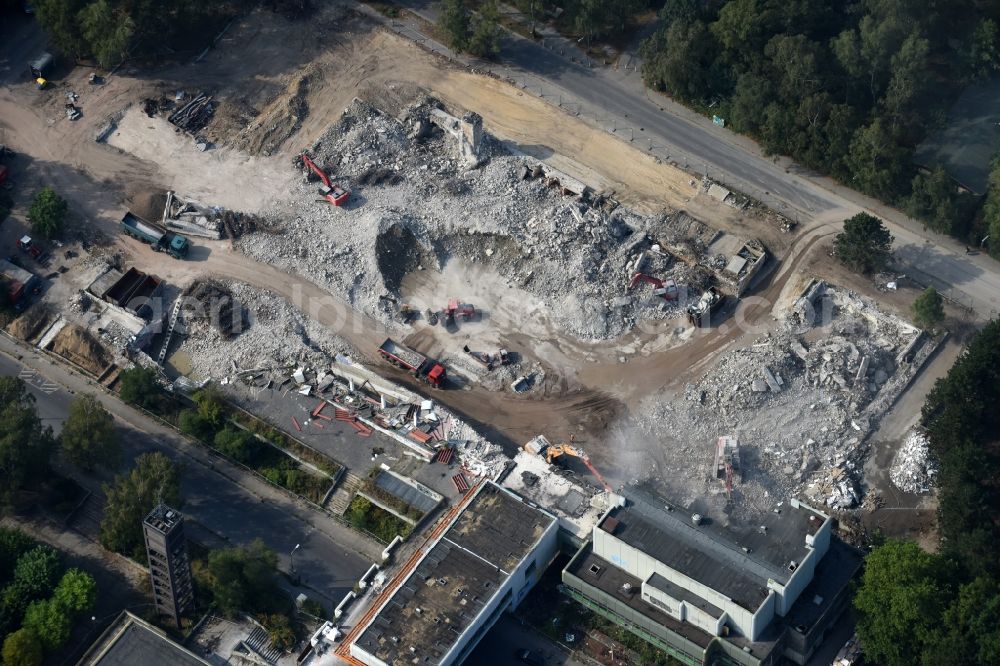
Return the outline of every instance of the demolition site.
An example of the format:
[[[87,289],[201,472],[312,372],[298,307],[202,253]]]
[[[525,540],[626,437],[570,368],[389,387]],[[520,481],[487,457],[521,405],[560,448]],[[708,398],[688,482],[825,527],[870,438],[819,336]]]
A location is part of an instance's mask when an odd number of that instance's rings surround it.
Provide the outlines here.
[[[495,92],[505,82],[460,71],[482,90],[480,104],[455,92],[458,84],[431,77],[437,58],[371,24],[371,19],[331,7],[311,30],[345,27],[336,49],[268,82],[225,82],[264,20],[251,12],[186,84],[183,70],[140,82],[127,78],[78,97],[82,118],[59,121],[85,130],[89,152],[145,168],[64,245],[39,248],[27,237],[15,263],[0,262],[12,300],[25,305],[5,330],[26,345],[60,357],[112,392],[122,371],[137,365],[155,369],[165,389],[184,402],[205,389],[221,395],[239,422],[267,424],[266,438],[316,483],[302,497],[321,519],[349,523],[386,550],[313,637],[308,663],[461,663],[505,610],[516,608],[555,559],[566,597],[634,632],[682,663],[806,664],[841,615],[866,537],[887,494],[926,507],[936,474],[923,437],[910,420],[891,433],[881,427],[946,341],[916,328],[897,299],[870,282],[829,268],[829,237],[805,234],[791,218],[711,179],[650,158],[617,138],[616,149],[674,185],[656,201],[579,155],[533,146],[496,117],[490,94],[524,106],[524,116],[564,113],[518,92]],[[364,63],[379,48],[413,62],[414,73],[393,75],[389,62]],[[869,474],[875,441],[889,441],[895,452],[877,480]],[[330,93],[336,65],[351,73],[351,85]]]

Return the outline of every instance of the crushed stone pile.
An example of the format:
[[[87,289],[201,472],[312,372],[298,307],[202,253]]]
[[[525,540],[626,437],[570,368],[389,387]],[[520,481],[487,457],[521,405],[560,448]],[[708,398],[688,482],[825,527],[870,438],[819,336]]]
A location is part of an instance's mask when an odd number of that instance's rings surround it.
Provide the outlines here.
[[[488,264],[510,283],[535,295],[551,309],[546,314],[555,326],[581,339],[608,339],[623,334],[641,321],[669,319],[681,315],[689,302],[696,301],[708,281],[708,272],[665,253],[649,251],[657,242],[656,234],[669,227],[670,215],[646,217],[596,196],[567,196],[551,178],[536,175],[538,163],[510,153],[490,136],[484,136],[478,156],[483,165],[471,171],[462,163],[455,138],[423,121],[435,102],[429,100],[405,110],[402,121],[386,115],[358,99],[308,152],[334,183],[353,191],[346,206],[337,209],[322,199],[304,171],[299,191],[275,216],[285,220],[281,235],[245,234],[235,245],[253,258],[294,270],[346,299],[356,308],[388,324],[393,320],[403,278],[413,270],[439,269],[452,258]],[[653,287],[643,283],[629,290],[631,275],[639,268],[659,279],[677,281],[679,299],[670,302],[653,295]]]
[[[182,313],[182,322],[186,329],[187,335],[181,349],[190,355],[193,374],[202,378],[224,378],[237,370],[264,367],[285,367],[298,364],[326,365],[339,353],[351,354],[355,351],[344,341],[300,312],[281,298],[239,282],[221,282],[214,285],[225,290],[245,311],[245,323],[237,335],[227,336],[207,318],[188,319]]]
[[[897,452],[890,470],[890,479],[896,487],[905,492],[912,493],[927,493],[934,485],[937,473],[937,465],[930,455],[926,435],[918,431],[912,431],[907,436],[904,442]]]

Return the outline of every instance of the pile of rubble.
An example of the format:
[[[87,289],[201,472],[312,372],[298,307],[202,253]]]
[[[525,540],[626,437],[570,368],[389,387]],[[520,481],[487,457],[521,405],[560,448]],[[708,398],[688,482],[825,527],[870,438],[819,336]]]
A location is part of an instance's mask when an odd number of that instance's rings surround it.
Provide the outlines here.
[[[829,302],[816,305],[820,315],[807,324],[794,312],[781,319],[779,329],[744,348],[726,352],[699,382],[688,385],[682,397],[651,397],[632,413],[643,437],[629,437],[619,459],[634,466],[637,478],[657,473],[674,485],[687,484],[690,498],[704,493],[700,466],[707,466],[709,446],[721,434],[736,433],[747,453],[746,482],[738,490],[746,500],[791,497],[803,491],[811,501],[835,509],[850,509],[861,503],[860,478],[868,448],[866,440],[884,413],[936,346],[907,322],[879,310],[873,303],[851,292],[820,283],[821,289],[810,289],[815,297]],[[661,444],[652,451],[639,443],[633,455],[628,455],[628,442],[650,437]],[[927,472],[912,477],[925,487]]]
[[[346,342],[334,335],[325,327],[308,318],[281,298],[239,282],[212,283],[205,288],[206,292],[219,290],[235,302],[244,314],[244,325],[235,336],[235,329],[224,330],[209,316],[181,315],[186,334],[181,350],[190,356],[193,374],[199,377],[220,379],[230,376],[237,370],[264,367],[285,367],[310,363],[316,366],[327,364],[336,354],[353,352]],[[231,317],[214,319],[229,324],[235,320]]]
[[[911,431],[897,452],[890,469],[890,479],[896,487],[905,492],[912,493],[927,493],[933,487],[937,473],[937,466],[929,454],[928,441],[926,435],[918,431]]]
[[[478,167],[469,171],[470,149],[460,128],[477,126],[471,119],[461,119],[456,135],[427,120],[440,110],[432,100],[405,110],[401,122],[356,99],[343,116],[309,151],[314,161],[341,187],[354,190],[344,208],[335,208],[316,195],[316,184],[303,179],[300,196],[275,215],[286,220],[280,236],[245,235],[236,246],[259,260],[294,269],[350,301],[357,308],[388,323],[395,313],[383,307],[388,300],[399,300],[403,277],[412,270],[438,269],[451,259],[483,263],[495,269],[505,280],[537,297],[549,309],[545,314],[553,326],[583,339],[611,339],[633,328],[638,321],[681,316],[689,300],[697,300],[706,282],[706,272],[694,267],[699,257],[679,260],[658,246],[657,236],[674,214],[650,218],[631,211],[564,175],[506,151],[488,135],[480,136],[473,158]],[[643,283],[629,289],[634,272],[643,271],[658,280],[677,283],[676,301],[658,297]]]

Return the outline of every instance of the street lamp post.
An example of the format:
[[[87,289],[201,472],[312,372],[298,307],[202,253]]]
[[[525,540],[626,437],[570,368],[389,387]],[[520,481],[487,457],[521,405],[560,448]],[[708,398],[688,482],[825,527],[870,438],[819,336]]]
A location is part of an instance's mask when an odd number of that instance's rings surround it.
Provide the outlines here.
[[[296,544],[294,548],[290,551],[290,567],[293,578],[297,585],[298,581],[298,578],[294,564],[294,553],[299,549],[301,544]]]

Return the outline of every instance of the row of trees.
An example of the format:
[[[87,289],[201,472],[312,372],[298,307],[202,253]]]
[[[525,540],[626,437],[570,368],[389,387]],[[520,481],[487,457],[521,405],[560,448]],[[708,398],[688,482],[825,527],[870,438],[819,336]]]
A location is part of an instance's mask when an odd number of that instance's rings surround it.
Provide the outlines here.
[[[891,541],[874,549],[867,559],[866,570],[854,603],[861,613],[858,629],[867,658],[885,666],[955,664],[1000,664],[1000,559],[996,555],[1000,542],[1000,485],[1000,450],[996,445],[1000,414],[996,407],[1000,398],[1000,321],[993,321],[977,334],[946,377],[939,381],[929,395],[922,413],[932,455],[940,462],[938,480],[940,553],[931,555],[910,542]]]
[[[759,138],[766,152],[791,155],[807,166],[832,175],[849,185],[893,203],[902,204],[939,231],[962,236],[969,234],[973,199],[958,194],[943,170],[916,176],[912,164],[913,149],[943,118],[947,107],[965,84],[1000,71],[997,18],[1000,8],[967,0],[940,5],[929,0],[902,3],[890,0],[815,2],[807,0],[732,0],[707,4],[694,0],[667,0],[661,13],[662,27],[643,45],[645,79],[649,85],[725,118],[728,127]]]
[[[52,653],[63,647],[69,639],[74,622],[94,607],[97,597],[97,586],[91,575],[77,569],[66,569],[59,552],[48,546],[38,544],[20,530],[0,528],[0,636],[4,637],[2,647],[3,665],[8,666],[38,666],[46,653]]]
[[[99,466],[117,466],[121,456],[120,444],[112,417],[92,395],[83,395],[72,402],[68,417],[58,438],[54,437],[51,428],[43,425],[37,413],[34,396],[29,393],[24,382],[18,377],[0,377],[0,470],[6,482],[0,486],[0,504],[9,504],[17,490],[36,485],[49,476],[51,454],[58,449],[67,459],[84,469],[91,470]]]
[[[474,14],[463,0],[443,0],[439,20],[439,25],[450,47],[455,50],[465,52],[478,57],[493,57],[499,53],[500,28],[499,23],[499,10],[496,0],[489,0],[481,4]]]
[[[53,43],[61,52],[74,59],[92,57],[103,67],[111,67],[117,64],[130,52],[142,55],[175,52],[189,45],[187,40],[194,34],[202,34],[205,26],[212,26],[232,10],[228,3],[190,0],[32,0],[37,19],[49,35]]]

